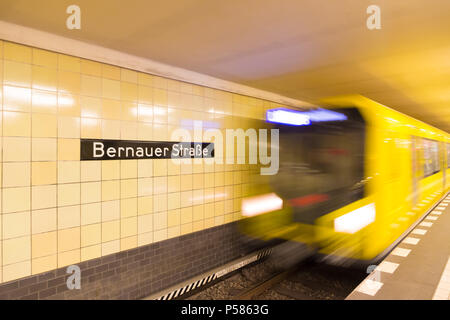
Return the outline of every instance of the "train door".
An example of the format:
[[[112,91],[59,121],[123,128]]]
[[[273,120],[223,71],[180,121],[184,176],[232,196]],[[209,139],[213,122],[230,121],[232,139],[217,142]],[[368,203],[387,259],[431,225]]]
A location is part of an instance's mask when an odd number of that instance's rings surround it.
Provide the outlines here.
[[[416,137],[415,136],[411,136],[411,146],[412,168],[412,198],[411,196],[412,203],[412,207],[416,206],[418,202],[418,155],[417,144],[418,142]]]
[[[442,149],[441,155],[442,153],[442,164],[443,182],[443,192],[445,192],[446,188],[446,170],[448,158],[446,161],[446,153],[447,153],[445,141],[441,143]]]

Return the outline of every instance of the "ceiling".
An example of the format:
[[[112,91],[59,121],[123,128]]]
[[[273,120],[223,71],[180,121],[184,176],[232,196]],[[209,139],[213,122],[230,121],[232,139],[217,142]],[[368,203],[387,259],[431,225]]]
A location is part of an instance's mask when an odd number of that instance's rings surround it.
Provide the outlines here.
[[[223,1],[197,0],[158,1],[154,0],[38,0],[0,0],[0,20],[30,27],[95,44],[276,93],[314,103],[322,97],[339,94],[358,93],[450,132],[450,0],[440,0],[232,0]],[[68,30],[65,25],[67,6],[76,3],[81,7],[81,30]],[[366,7],[376,3],[381,9],[381,30],[368,30],[366,26]]]

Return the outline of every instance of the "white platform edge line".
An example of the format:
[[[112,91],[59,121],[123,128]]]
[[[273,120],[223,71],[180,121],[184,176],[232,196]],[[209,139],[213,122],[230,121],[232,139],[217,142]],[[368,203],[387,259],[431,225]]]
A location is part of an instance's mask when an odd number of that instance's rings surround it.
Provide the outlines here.
[[[432,299],[435,300],[450,300],[450,257],[449,257],[443,272],[440,279],[439,283],[435,291],[434,295]]]

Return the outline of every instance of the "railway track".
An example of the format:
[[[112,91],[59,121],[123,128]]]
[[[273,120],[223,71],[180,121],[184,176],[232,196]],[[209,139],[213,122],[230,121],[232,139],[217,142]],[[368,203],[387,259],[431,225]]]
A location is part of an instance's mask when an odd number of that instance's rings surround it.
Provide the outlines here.
[[[184,298],[190,300],[292,300],[342,300],[365,278],[366,274],[363,270],[353,270],[345,268],[327,265],[308,260],[285,271],[274,272],[270,262],[266,260],[238,271],[229,277],[211,285],[211,286]]]

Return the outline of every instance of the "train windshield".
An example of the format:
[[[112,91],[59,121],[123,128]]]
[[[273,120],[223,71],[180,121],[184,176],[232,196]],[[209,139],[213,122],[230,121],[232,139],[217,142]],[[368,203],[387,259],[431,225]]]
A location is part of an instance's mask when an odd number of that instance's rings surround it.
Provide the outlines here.
[[[298,126],[276,125],[279,130],[280,166],[278,174],[271,177],[271,184],[275,192],[290,203],[293,208],[298,221],[311,222],[321,215],[328,213],[363,197],[365,129],[365,124],[357,109],[351,108],[347,109],[339,109],[339,112],[345,113],[348,119],[344,121],[321,122],[306,126]]]

